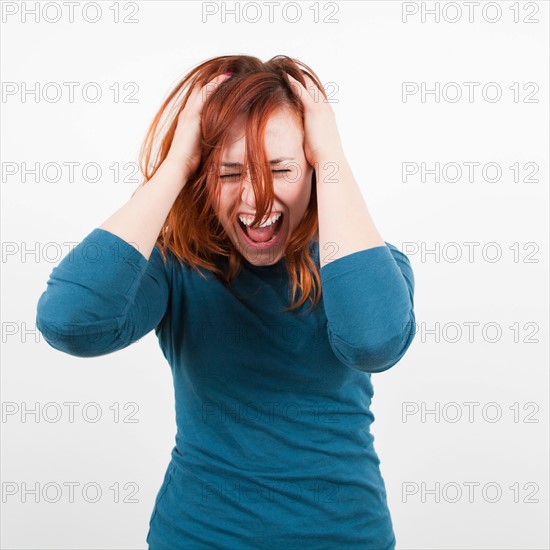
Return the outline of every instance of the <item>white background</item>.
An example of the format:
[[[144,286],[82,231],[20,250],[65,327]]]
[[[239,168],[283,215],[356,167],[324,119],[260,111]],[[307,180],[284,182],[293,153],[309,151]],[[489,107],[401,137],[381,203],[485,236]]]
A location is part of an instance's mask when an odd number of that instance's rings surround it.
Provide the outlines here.
[[[453,23],[457,11],[442,1],[440,22],[431,14],[422,23],[421,10],[434,8],[434,2],[403,3],[398,1],[319,3],[320,21],[314,22],[313,2],[302,2],[300,18],[294,8],[275,7],[273,23],[265,3],[251,3],[261,10],[258,23],[250,6],[238,23],[217,4],[218,13],[204,19],[201,2],[120,2],[120,18],[133,16],[136,23],[114,23],[113,2],[99,2],[103,13],[96,23],[84,22],[80,4],[71,24],[66,6],[58,23],[21,15],[36,4],[3,2],[2,45],[2,402],[2,493],[14,485],[79,482],[73,503],[66,492],[58,503],[34,502],[34,495],[2,495],[2,549],[144,548],[149,518],[175,439],[172,375],[152,332],[125,350],[88,360],[65,355],[48,346],[34,327],[37,301],[54,266],[71,243],[77,243],[127,201],[138,182],[115,182],[109,166],[135,161],[149,123],[169,91],[186,72],[209,57],[231,54],[251,54],[265,60],[284,53],[310,65],[325,85],[336,84],[334,109],[347,156],[382,238],[409,253],[416,280],[415,309],[419,332],[403,360],[388,371],[374,376],[373,429],[399,549],[548,548],[548,130],[549,4],[543,1],[517,4],[518,22],[514,22],[513,2],[499,2],[483,14],[481,1],[470,22],[466,5],[458,3],[463,16]],[[458,182],[401,176],[403,162],[461,164],[465,172]],[[66,171],[57,183],[20,174],[22,164],[79,162],[73,182]],[[449,82],[461,83],[464,96],[456,103],[450,86],[436,103],[433,95],[402,98],[403,81],[442,87]],[[70,423],[66,406],[59,422],[48,422],[41,415],[47,403],[77,402],[75,422]],[[65,93],[55,102],[20,91],[57,82]],[[121,487],[131,481],[139,487],[135,503],[114,502],[112,485],[119,482],[123,498],[131,493]],[[94,505],[82,499],[81,487],[89,481],[100,485],[103,497]],[[104,176],[96,183],[86,182],[80,168],[89,161],[100,164]],[[480,166],[496,162],[503,170],[499,182],[484,181]],[[502,98],[492,103],[482,96],[482,87],[491,81],[502,87]],[[83,85],[96,82],[104,94],[95,104],[82,97]],[[83,404],[97,402],[103,417],[96,423],[82,417]],[[131,411],[122,409],[125,403],[137,403],[136,423],[121,422]],[[136,103],[124,102],[128,82],[137,84]],[[473,183],[468,180],[464,162],[479,162]],[[525,163],[536,163],[535,182],[526,181]],[[538,86],[534,104],[525,102],[530,81]],[[65,82],[78,82],[74,102],[69,101]],[[421,417],[421,410],[439,406],[442,415]],[[420,249],[438,247],[442,255],[421,256]],[[464,82],[477,82],[471,103]],[[520,181],[515,183],[509,166],[520,165]],[[38,403],[39,417],[20,414]],[[479,323],[471,343],[466,323]],[[469,262],[467,242],[480,243]],[[121,421],[113,421],[113,403],[121,408]],[[110,88],[117,83],[122,93],[117,103]],[[503,331],[499,341],[491,343],[496,325]],[[467,402],[478,403],[469,422]],[[519,100],[514,102],[513,83],[519,83]],[[470,503],[467,484],[477,484]],[[497,247],[503,252],[499,261],[491,261]],[[496,486],[503,494],[493,503]],[[412,13],[404,22],[403,9]],[[404,417],[403,409],[417,412]],[[54,7],[45,16],[54,19]]]

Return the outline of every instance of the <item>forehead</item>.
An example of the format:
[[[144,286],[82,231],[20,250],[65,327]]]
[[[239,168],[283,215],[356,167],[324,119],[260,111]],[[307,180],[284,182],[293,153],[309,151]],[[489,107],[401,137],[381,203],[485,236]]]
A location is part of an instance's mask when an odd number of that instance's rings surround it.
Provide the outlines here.
[[[269,158],[275,158],[295,155],[302,149],[303,141],[303,130],[302,126],[295,116],[290,112],[286,110],[278,110],[269,119],[266,125],[264,143],[267,154]],[[244,156],[246,142],[244,132],[244,125],[242,122],[234,125],[229,133],[227,145],[223,152],[223,160],[229,162],[240,159]]]

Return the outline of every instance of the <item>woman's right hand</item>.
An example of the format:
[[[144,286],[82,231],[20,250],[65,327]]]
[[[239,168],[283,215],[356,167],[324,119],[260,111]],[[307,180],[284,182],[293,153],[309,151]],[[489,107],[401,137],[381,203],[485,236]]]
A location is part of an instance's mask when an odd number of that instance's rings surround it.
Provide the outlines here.
[[[201,114],[204,103],[215,89],[231,75],[221,74],[214,78],[201,88],[195,87],[191,94],[184,108],[179,114],[176,128],[172,142],[169,151],[165,160],[169,160],[174,162],[182,168],[186,176],[193,174],[199,166],[201,158],[200,149],[201,125]]]

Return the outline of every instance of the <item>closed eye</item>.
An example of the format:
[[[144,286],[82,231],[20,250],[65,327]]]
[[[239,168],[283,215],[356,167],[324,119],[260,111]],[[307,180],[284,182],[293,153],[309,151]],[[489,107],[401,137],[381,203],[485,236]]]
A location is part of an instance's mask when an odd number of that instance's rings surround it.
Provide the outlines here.
[[[229,174],[221,175],[220,178],[238,177],[242,174],[236,173],[234,174]],[[284,169],[282,170],[272,170],[273,173],[281,173],[290,172],[292,171],[288,169]]]

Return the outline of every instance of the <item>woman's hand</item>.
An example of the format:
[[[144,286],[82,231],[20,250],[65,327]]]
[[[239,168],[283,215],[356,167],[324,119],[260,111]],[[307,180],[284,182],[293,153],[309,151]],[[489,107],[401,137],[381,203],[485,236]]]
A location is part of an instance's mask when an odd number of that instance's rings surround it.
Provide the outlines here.
[[[165,160],[173,161],[180,166],[187,177],[195,172],[200,164],[201,115],[203,106],[205,102],[218,85],[225,81],[230,75],[223,74],[216,77],[200,88],[195,87],[190,95],[184,108],[179,114],[176,128],[169,151]]]
[[[312,167],[316,168],[316,164],[322,161],[335,160],[343,157],[344,153],[336,123],[335,115],[330,104],[312,80],[307,75],[303,75],[307,85],[307,89],[298,81],[287,73],[293,91],[301,100],[304,107],[304,124],[305,128],[304,153],[308,162]]]

